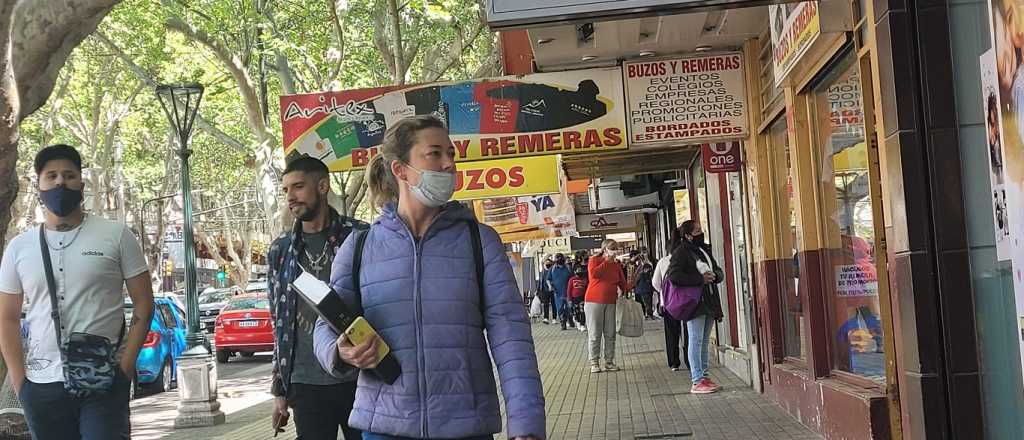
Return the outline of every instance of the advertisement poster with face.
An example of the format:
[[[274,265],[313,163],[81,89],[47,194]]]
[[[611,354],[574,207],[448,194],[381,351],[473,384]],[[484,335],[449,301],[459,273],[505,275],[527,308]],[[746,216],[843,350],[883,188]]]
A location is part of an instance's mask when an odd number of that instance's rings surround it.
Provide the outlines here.
[[[1002,122],[1000,116],[1000,100],[997,77],[995,52],[991,50],[980,56],[983,114],[985,123],[986,141],[986,150],[989,164],[992,193],[992,205],[997,255],[999,261],[1009,260],[1011,256],[1010,227],[1007,209],[1002,132]]]
[[[1011,251],[1013,283],[1014,287],[1018,328],[1015,337],[1021,347],[1022,366],[1024,363],[1024,202],[1024,133],[1024,55],[1024,3],[1019,0],[990,0],[990,12],[992,20],[993,42],[998,88],[997,101],[1000,105],[1003,183],[1005,196],[1000,195],[1005,206]]]

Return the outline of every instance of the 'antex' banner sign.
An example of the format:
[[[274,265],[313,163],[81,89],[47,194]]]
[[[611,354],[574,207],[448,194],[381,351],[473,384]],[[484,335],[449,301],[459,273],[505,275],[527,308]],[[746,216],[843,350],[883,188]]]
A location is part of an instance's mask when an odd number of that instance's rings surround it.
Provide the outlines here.
[[[540,155],[583,153],[627,148],[623,87],[620,68],[607,68],[482,80],[284,96],[280,99],[285,151],[289,159],[305,155],[323,160],[333,172],[363,168],[381,145],[386,129],[407,116],[432,114],[446,122],[456,149],[458,162]]]

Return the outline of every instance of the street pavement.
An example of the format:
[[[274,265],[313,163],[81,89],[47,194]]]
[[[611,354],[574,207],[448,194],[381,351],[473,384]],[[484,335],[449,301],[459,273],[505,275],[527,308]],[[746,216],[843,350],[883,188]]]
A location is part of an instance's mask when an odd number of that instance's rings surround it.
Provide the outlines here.
[[[221,404],[221,409],[227,416],[228,423],[215,428],[219,431],[225,427],[252,422],[259,418],[270,414],[272,396],[270,393],[271,353],[260,353],[251,358],[232,357],[228,364],[218,364],[218,399]],[[167,393],[155,393],[142,389],[131,404],[132,436],[133,440],[151,440],[168,438],[209,439],[199,433],[204,428],[174,431],[174,420],[177,415],[178,398],[177,388]],[[291,431],[277,438],[293,439],[295,434]],[[268,420],[265,430],[270,431],[270,425]],[[245,437],[232,437],[226,437],[250,440]]]
[[[534,324],[533,329],[545,392],[548,440],[634,440],[713,439],[816,440],[820,438],[763,396],[746,386],[726,369],[713,366],[711,376],[725,388],[715,395],[690,395],[688,371],[673,372],[665,365],[663,327],[659,321],[648,321],[642,338],[618,338],[617,361],[623,372],[590,374],[586,358],[586,334],[573,330],[560,331],[557,325]],[[174,392],[142,397],[133,402],[133,439],[269,440],[273,438],[270,416],[272,404],[269,388],[269,355],[247,359],[232,358],[232,363],[219,366],[219,396],[228,422],[216,427],[173,430],[177,396]],[[289,431],[276,438],[295,439],[290,423]],[[502,432],[497,439],[508,438]]]

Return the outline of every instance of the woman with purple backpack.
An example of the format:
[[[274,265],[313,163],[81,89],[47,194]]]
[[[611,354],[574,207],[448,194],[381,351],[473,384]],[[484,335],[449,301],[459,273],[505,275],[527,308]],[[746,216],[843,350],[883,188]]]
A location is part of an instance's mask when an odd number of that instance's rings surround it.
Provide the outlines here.
[[[673,241],[675,245],[665,270],[655,274],[654,284],[662,295],[662,304],[670,304],[674,301],[667,296],[665,278],[676,287],[687,288],[700,288],[699,303],[682,318],[686,320],[686,329],[688,334],[687,349],[688,365],[690,369],[692,383],[691,394],[707,394],[716,392],[722,388],[709,378],[709,347],[710,333],[715,322],[721,320],[723,316],[717,285],[724,280],[724,273],[711,254],[710,246],[704,242],[704,235],[700,224],[692,219],[683,223],[676,233]],[[663,311],[662,316],[671,318],[669,311]],[[671,361],[672,347],[667,347]],[[659,262],[659,267],[664,267],[663,262]],[[670,323],[666,318],[666,329]],[[675,369],[679,369],[676,361]]]

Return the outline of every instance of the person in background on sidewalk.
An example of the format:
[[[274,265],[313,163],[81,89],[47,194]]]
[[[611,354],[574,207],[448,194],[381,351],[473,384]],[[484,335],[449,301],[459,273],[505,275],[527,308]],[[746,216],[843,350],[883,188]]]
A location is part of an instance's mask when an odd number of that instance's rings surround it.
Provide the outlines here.
[[[586,272],[582,266],[576,266],[574,276],[569,279],[568,284],[568,297],[572,314],[577,324],[577,328],[582,332],[586,331],[585,322],[586,324],[585,315],[583,311],[583,306],[587,285]]]
[[[646,254],[640,254],[638,258],[634,294],[642,306],[644,313],[646,319],[654,319],[652,305],[654,290],[652,283],[653,271],[654,268],[648,260]]]
[[[589,279],[585,300],[586,321],[589,326],[589,359],[592,373],[598,373],[602,371],[600,362],[602,337],[604,341],[605,371],[618,371],[619,369],[614,362],[616,329],[616,303],[619,295],[629,291],[622,268],[616,259],[621,246],[614,240],[610,239],[604,241],[598,253],[590,258],[588,264]]]
[[[138,354],[150,330],[154,304],[150,273],[137,238],[126,225],[83,213],[82,159],[77,150],[68,145],[53,145],[40,150],[34,160],[39,196],[45,209],[45,222],[38,228],[32,228],[12,239],[0,262],[0,344],[10,379],[21,403],[33,440],[105,440],[130,438],[130,418],[129,399]],[[135,306],[130,325],[125,324],[124,288]],[[20,322],[23,304],[27,298],[27,334],[23,336]]]
[[[378,366],[377,345],[383,340],[401,367],[402,376],[389,385],[372,373],[361,373],[351,425],[364,430],[363,440],[448,439],[490,439],[503,429],[493,364],[505,399],[508,439],[537,440],[545,439],[545,400],[530,323],[520,299],[514,273],[499,236],[493,228],[477,223],[473,212],[451,198],[456,188],[455,149],[443,122],[429,115],[404,118],[387,131],[379,154],[372,159],[367,169],[371,199],[383,212],[366,234],[357,286],[352,273],[357,240],[347,239],[334,261],[330,286],[351,309],[364,312],[364,317],[380,336],[355,346],[320,319],[316,328],[316,354],[325,370],[334,371],[352,366],[364,370]],[[481,249],[474,248],[473,228],[478,228]],[[483,280],[477,277],[478,264],[483,265]]]
[[[567,323],[571,326],[573,325],[571,316],[569,312],[567,297],[567,292],[568,282],[573,274],[567,265],[566,257],[560,253],[556,253],[554,265],[548,272],[547,279],[554,293],[554,301],[556,313],[561,325],[561,330],[566,330]]]
[[[552,320],[557,319],[557,314],[554,309],[554,290],[548,279],[548,275],[554,263],[551,259],[545,259],[543,269],[540,274],[537,285],[537,294],[540,298],[542,304],[543,316],[543,324],[550,324],[549,316]]]
[[[686,355],[688,346],[688,331],[681,321],[677,320],[667,313],[664,308],[665,301],[663,289],[671,260],[673,251],[682,245],[682,236],[680,232],[681,227],[673,231],[670,241],[670,253],[658,260],[652,275],[652,288],[657,292],[658,304],[658,314],[663,321],[665,329],[665,343],[668,366],[672,371],[680,371],[683,361],[688,371],[690,368],[689,359]],[[680,358],[680,341],[682,345],[682,362]]]
[[[289,417],[289,407],[294,411],[297,437],[301,440],[337,440],[339,427],[347,440],[361,438],[361,432],[348,426],[348,418],[354,403],[358,370],[352,369],[340,377],[335,377],[323,370],[313,354],[313,329],[318,316],[315,310],[289,286],[303,272],[307,272],[326,282],[330,280],[331,263],[337,249],[354,229],[368,229],[368,224],[342,216],[327,203],[330,190],[328,169],[324,163],[312,157],[303,157],[288,163],[283,175],[282,186],[290,212],[297,218],[292,230],[273,242],[268,253],[268,294],[274,321],[275,336],[272,393],[275,397],[274,418],[284,425]]]
[[[720,320],[724,317],[716,284],[724,281],[724,273],[711,255],[710,247],[705,243],[701,226],[697,221],[687,220],[680,228],[679,235],[683,238],[682,245],[674,249],[667,276],[676,286],[702,286],[703,293],[693,317],[686,322],[686,326],[693,343],[687,347],[692,383],[691,394],[707,394],[722,389],[708,377],[710,357],[709,350],[710,333],[715,322]]]

